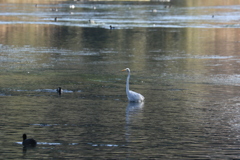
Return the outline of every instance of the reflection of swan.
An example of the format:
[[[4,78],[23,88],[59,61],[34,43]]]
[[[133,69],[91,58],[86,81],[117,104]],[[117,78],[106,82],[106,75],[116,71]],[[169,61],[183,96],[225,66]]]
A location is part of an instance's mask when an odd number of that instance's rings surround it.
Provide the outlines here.
[[[129,101],[132,102],[140,102],[144,101],[144,96],[143,96],[139,93],[129,90],[129,85],[130,73],[130,69],[128,68],[125,69],[121,71],[126,71],[128,72],[128,76],[126,82],[126,93]]]
[[[126,119],[125,132],[126,146],[135,138],[132,134],[132,124],[135,124],[135,121],[132,120],[137,119],[141,112],[143,107],[144,107],[144,103],[143,102],[137,103],[133,103],[129,102],[127,107],[126,110]],[[129,153],[131,153],[131,147],[129,147],[128,150]]]
[[[126,121],[128,125],[130,122],[130,118],[135,115],[139,113],[140,111],[141,113],[141,111],[144,106],[144,102],[136,103],[129,102],[127,107],[126,110]]]

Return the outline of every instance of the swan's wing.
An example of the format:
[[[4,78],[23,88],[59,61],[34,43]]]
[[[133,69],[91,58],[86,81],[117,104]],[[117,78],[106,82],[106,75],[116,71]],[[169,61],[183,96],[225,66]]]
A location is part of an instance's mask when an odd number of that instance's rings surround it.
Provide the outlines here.
[[[145,99],[144,96],[136,92],[130,90],[129,93],[128,97],[129,101],[140,102],[144,100]]]

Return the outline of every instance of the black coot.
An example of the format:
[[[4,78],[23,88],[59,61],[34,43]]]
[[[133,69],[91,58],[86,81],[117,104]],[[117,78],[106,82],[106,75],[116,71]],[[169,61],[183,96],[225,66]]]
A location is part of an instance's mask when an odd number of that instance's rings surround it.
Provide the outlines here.
[[[34,139],[27,139],[27,135],[25,134],[23,134],[23,140],[22,145],[25,147],[35,147],[37,143]]]

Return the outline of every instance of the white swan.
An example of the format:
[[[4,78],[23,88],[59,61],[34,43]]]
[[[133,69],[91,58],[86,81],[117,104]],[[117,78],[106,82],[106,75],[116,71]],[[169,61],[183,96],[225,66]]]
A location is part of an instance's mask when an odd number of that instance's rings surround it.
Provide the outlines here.
[[[127,79],[126,82],[126,91],[127,97],[130,102],[140,102],[144,101],[144,96],[139,93],[129,90],[129,85],[130,73],[130,69],[128,68],[121,70],[123,71],[127,71],[128,73]]]

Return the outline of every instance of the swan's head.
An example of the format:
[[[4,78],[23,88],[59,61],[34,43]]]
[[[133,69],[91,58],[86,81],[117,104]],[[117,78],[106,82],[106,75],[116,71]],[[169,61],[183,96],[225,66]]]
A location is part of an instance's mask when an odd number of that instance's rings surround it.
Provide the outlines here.
[[[130,72],[130,69],[128,68],[121,70],[124,71]]]

